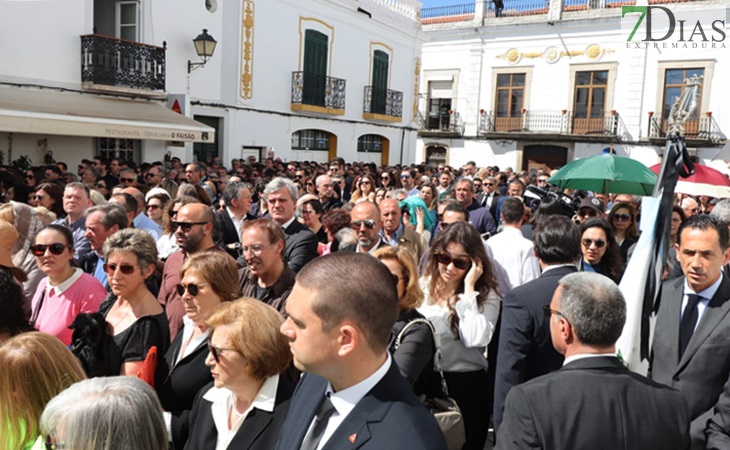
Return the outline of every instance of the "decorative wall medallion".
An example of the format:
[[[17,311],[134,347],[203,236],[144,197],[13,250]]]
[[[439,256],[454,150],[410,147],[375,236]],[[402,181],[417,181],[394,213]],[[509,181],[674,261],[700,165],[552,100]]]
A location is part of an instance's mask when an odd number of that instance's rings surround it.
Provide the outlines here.
[[[545,61],[551,64],[555,63],[559,60],[561,56],[561,52],[558,48],[554,46],[551,46],[546,49],[544,53],[544,57]]]
[[[508,63],[514,65],[518,63],[521,59],[521,55],[519,51],[515,48],[511,48],[505,53],[506,59]]]
[[[587,47],[586,46],[585,54],[587,58],[592,60],[596,60],[600,59],[603,53],[601,50],[600,46],[597,44],[592,44]]]

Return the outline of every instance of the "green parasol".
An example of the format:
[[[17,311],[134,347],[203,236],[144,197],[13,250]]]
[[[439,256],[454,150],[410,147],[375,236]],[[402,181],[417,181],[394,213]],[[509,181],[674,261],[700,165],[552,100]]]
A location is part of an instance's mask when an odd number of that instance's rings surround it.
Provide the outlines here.
[[[651,195],[658,178],[646,165],[633,159],[605,154],[576,160],[566,165],[547,181],[549,183],[564,189],[585,190],[606,194],[610,193],[639,195],[646,196]]]

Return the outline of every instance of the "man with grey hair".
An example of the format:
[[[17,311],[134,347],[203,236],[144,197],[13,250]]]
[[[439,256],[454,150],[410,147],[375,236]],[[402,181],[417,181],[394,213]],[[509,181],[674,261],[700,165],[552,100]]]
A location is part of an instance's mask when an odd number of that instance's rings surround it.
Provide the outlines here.
[[[325,212],[338,207],[342,207],[342,203],[335,196],[333,185],[334,182],[331,176],[324,174],[326,175],[321,175],[316,178],[316,187],[319,199]]]
[[[242,226],[246,220],[252,220],[256,218],[248,214],[252,205],[252,196],[253,188],[250,184],[241,182],[232,182],[227,185],[222,194],[222,198],[224,203],[224,208],[215,214],[215,221],[217,234],[216,244],[225,249],[232,257],[237,258],[240,256],[237,243],[240,247]]]
[[[107,275],[103,267],[104,263],[104,259],[103,248],[107,238],[119,230],[124,229],[128,227],[128,221],[127,212],[123,205],[116,203],[105,203],[88,209],[85,221],[85,229],[84,237],[89,240],[93,251],[92,255],[87,259],[85,264],[81,269],[97,278],[108,290]]]
[[[503,421],[498,433],[496,449],[531,448],[577,449],[584,448],[600,449],[689,448],[689,411],[686,403],[679,393],[664,385],[652,381],[627,369],[616,355],[615,343],[621,334],[626,318],[626,304],[620,289],[609,279],[599,274],[584,272],[571,274],[562,278],[549,306],[544,307],[549,324],[553,346],[566,357],[562,369],[511,388],[507,397]]]
[[[91,246],[90,242],[84,235],[86,231],[85,223],[86,219],[86,212],[92,205],[89,188],[84,183],[78,182],[73,182],[66,185],[64,189],[63,204],[63,208],[67,215],[65,218],[59,219],[52,223],[60,225],[71,230],[74,240],[74,254],[73,258],[78,267],[84,267],[87,260],[92,256]]]
[[[264,190],[264,195],[267,201],[270,217],[282,227],[286,238],[285,258],[292,270],[297,272],[306,264],[317,256],[318,245],[316,237],[310,229],[296,220],[295,216],[296,202],[298,195],[298,189],[291,180],[283,177],[277,177],[267,184]]]

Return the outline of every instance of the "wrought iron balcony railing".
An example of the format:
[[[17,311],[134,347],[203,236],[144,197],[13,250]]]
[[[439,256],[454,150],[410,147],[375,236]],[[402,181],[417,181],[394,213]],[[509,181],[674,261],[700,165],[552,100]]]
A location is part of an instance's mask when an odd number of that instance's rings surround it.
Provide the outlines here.
[[[597,135],[620,136],[620,117],[616,111],[605,113],[601,116],[589,118],[579,117],[566,110],[558,111],[528,111],[524,109],[509,116],[498,115],[493,111],[481,111],[478,130],[479,134],[500,133],[537,133],[571,135]]]
[[[292,74],[292,82],[291,103],[314,106],[336,110],[344,110],[345,106],[346,80],[303,72],[299,71]]]
[[[101,85],[126,87],[136,89],[165,91],[165,81],[166,65],[165,58],[166,48],[139,43],[98,35],[81,35],[81,72],[82,82]]]
[[[684,123],[684,135],[685,139],[690,140],[704,141],[713,145],[719,145],[724,144],[727,140],[727,136],[723,134],[710,111],[702,117],[688,120]],[[663,118],[654,116],[654,113],[649,113],[650,120],[649,127],[649,139],[661,139],[666,138],[666,134],[668,127],[668,121]]]
[[[398,91],[372,86],[365,86],[364,93],[363,112],[366,113],[383,115],[398,118],[402,118],[403,110],[403,93]]]
[[[465,123],[457,111],[451,110],[447,112],[436,112],[423,115],[419,110],[417,120],[420,133],[451,134],[460,136],[464,136]]]

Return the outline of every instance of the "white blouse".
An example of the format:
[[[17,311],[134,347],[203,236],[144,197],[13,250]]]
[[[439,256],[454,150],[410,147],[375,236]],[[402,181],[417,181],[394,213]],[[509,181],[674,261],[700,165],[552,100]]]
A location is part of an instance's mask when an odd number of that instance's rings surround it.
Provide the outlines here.
[[[478,292],[471,295],[459,294],[448,301],[453,302],[458,296],[458,301],[454,304],[454,308],[459,318],[459,339],[455,338],[451,328],[451,312],[448,307],[438,305],[431,296],[429,289],[430,278],[424,277],[420,281],[420,285],[424,293],[424,304],[417,310],[431,321],[434,326],[436,333],[437,344],[442,354],[441,365],[443,370],[449,372],[465,372],[483,370],[487,370],[486,349],[494,333],[501,305],[501,298],[494,290],[490,290],[485,303],[481,307],[477,305]]]

